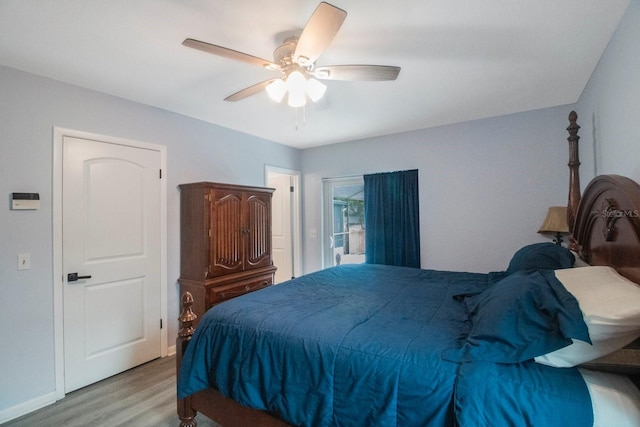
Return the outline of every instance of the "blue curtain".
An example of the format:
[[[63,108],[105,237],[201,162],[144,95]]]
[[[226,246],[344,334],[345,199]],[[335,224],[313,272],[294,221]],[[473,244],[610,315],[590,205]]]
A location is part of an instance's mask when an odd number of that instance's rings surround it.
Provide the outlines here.
[[[420,247],[419,214],[418,181],[418,170],[364,175],[365,213],[365,257],[366,263],[414,267],[420,267]]]

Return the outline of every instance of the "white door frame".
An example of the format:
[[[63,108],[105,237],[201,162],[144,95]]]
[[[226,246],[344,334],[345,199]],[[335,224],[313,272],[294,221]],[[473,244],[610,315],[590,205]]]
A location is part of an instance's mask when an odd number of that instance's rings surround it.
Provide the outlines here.
[[[56,400],[62,399],[65,395],[64,379],[63,300],[63,258],[62,235],[62,217],[63,211],[62,202],[63,140],[65,136],[98,141],[157,151],[159,152],[162,172],[160,202],[161,247],[160,298],[163,327],[161,331],[161,357],[165,357],[167,353],[168,334],[167,309],[167,203],[166,177],[167,167],[166,146],[90,133],[76,130],[53,127],[53,180],[52,184],[53,224],[53,286],[54,308],[54,334],[55,376]]]
[[[302,247],[301,238],[302,234],[301,221],[301,172],[299,171],[272,166],[265,165],[265,186],[268,185],[268,180],[269,174],[275,174],[288,175],[292,178],[294,190],[292,194],[292,235],[293,257],[293,276],[297,277],[302,275]]]

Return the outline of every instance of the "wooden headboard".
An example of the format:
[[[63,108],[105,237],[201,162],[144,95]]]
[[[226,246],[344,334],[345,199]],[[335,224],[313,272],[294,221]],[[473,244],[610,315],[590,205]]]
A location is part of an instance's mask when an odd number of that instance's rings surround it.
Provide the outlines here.
[[[586,188],[581,200],[572,232],[573,238],[577,245],[577,251],[583,259],[592,265],[607,265],[613,267],[622,275],[635,282],[640,284],[640,185],[628,178],[617,175],[602,175],[593,179]]]
[[[622,275],[640,285],[640,185],[629,178],[617,175],[601,175],[594,178],[587,186],[581,196],[578,169],[580,164],[578,156],[578,134],[577,115],[573,110],[569,117],[569,155],[570,181],[567,220],[571,231],[570,248],[578,252],[581,258],[591,265],[604,265],[613,267]],[[624,348],[603,358],[581,365],[587,368],[628,374],[640,388],[640,339]]]
[[[621,274],[640,285],[640,185],[629,178],[617,175],[603,175],[595,177],[585,188],[584,194],[580,194],[578,143],[580,138],[577,133],[580,128],[577,124],[577,114],[573,110],[569,116],[569,165],[570,172],[567,220],[571,234],[569,247],[579,253],[582,259],[593,265],[605,265],[613,267]]]

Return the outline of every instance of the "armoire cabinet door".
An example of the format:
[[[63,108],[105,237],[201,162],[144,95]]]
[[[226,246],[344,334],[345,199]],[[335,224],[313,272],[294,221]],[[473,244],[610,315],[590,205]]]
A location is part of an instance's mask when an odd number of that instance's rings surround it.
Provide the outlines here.
[[[271,193],[258,193],[252,194],[248,193],[246,203],[246,228],[243,229],[245,238],[245,258],[246,262],[245,269],[250,269],[263,267],[271,265]]]
[[[221,274],[225,274],[244,271],[243,222],[243,195],[242,191],[224,190],[213,190],[211,196],[212,221],[211,228],[210,245],[211,249],[209,277],[214,277]]]

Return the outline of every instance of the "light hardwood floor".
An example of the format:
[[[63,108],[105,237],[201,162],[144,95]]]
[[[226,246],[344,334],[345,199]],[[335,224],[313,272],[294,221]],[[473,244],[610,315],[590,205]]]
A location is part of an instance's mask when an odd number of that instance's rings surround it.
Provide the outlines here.
[[[178,427],[179,421],[176,412],[175,356],[155,360],[120,374],[66,395],[64,399],[44,408],[4,424],[2,426],[21,427],[73,427],[77,426],[106,427],[126,426],[133,427]],[[209,427],[220,426],[202,415],[198,415],[198,427]]]

